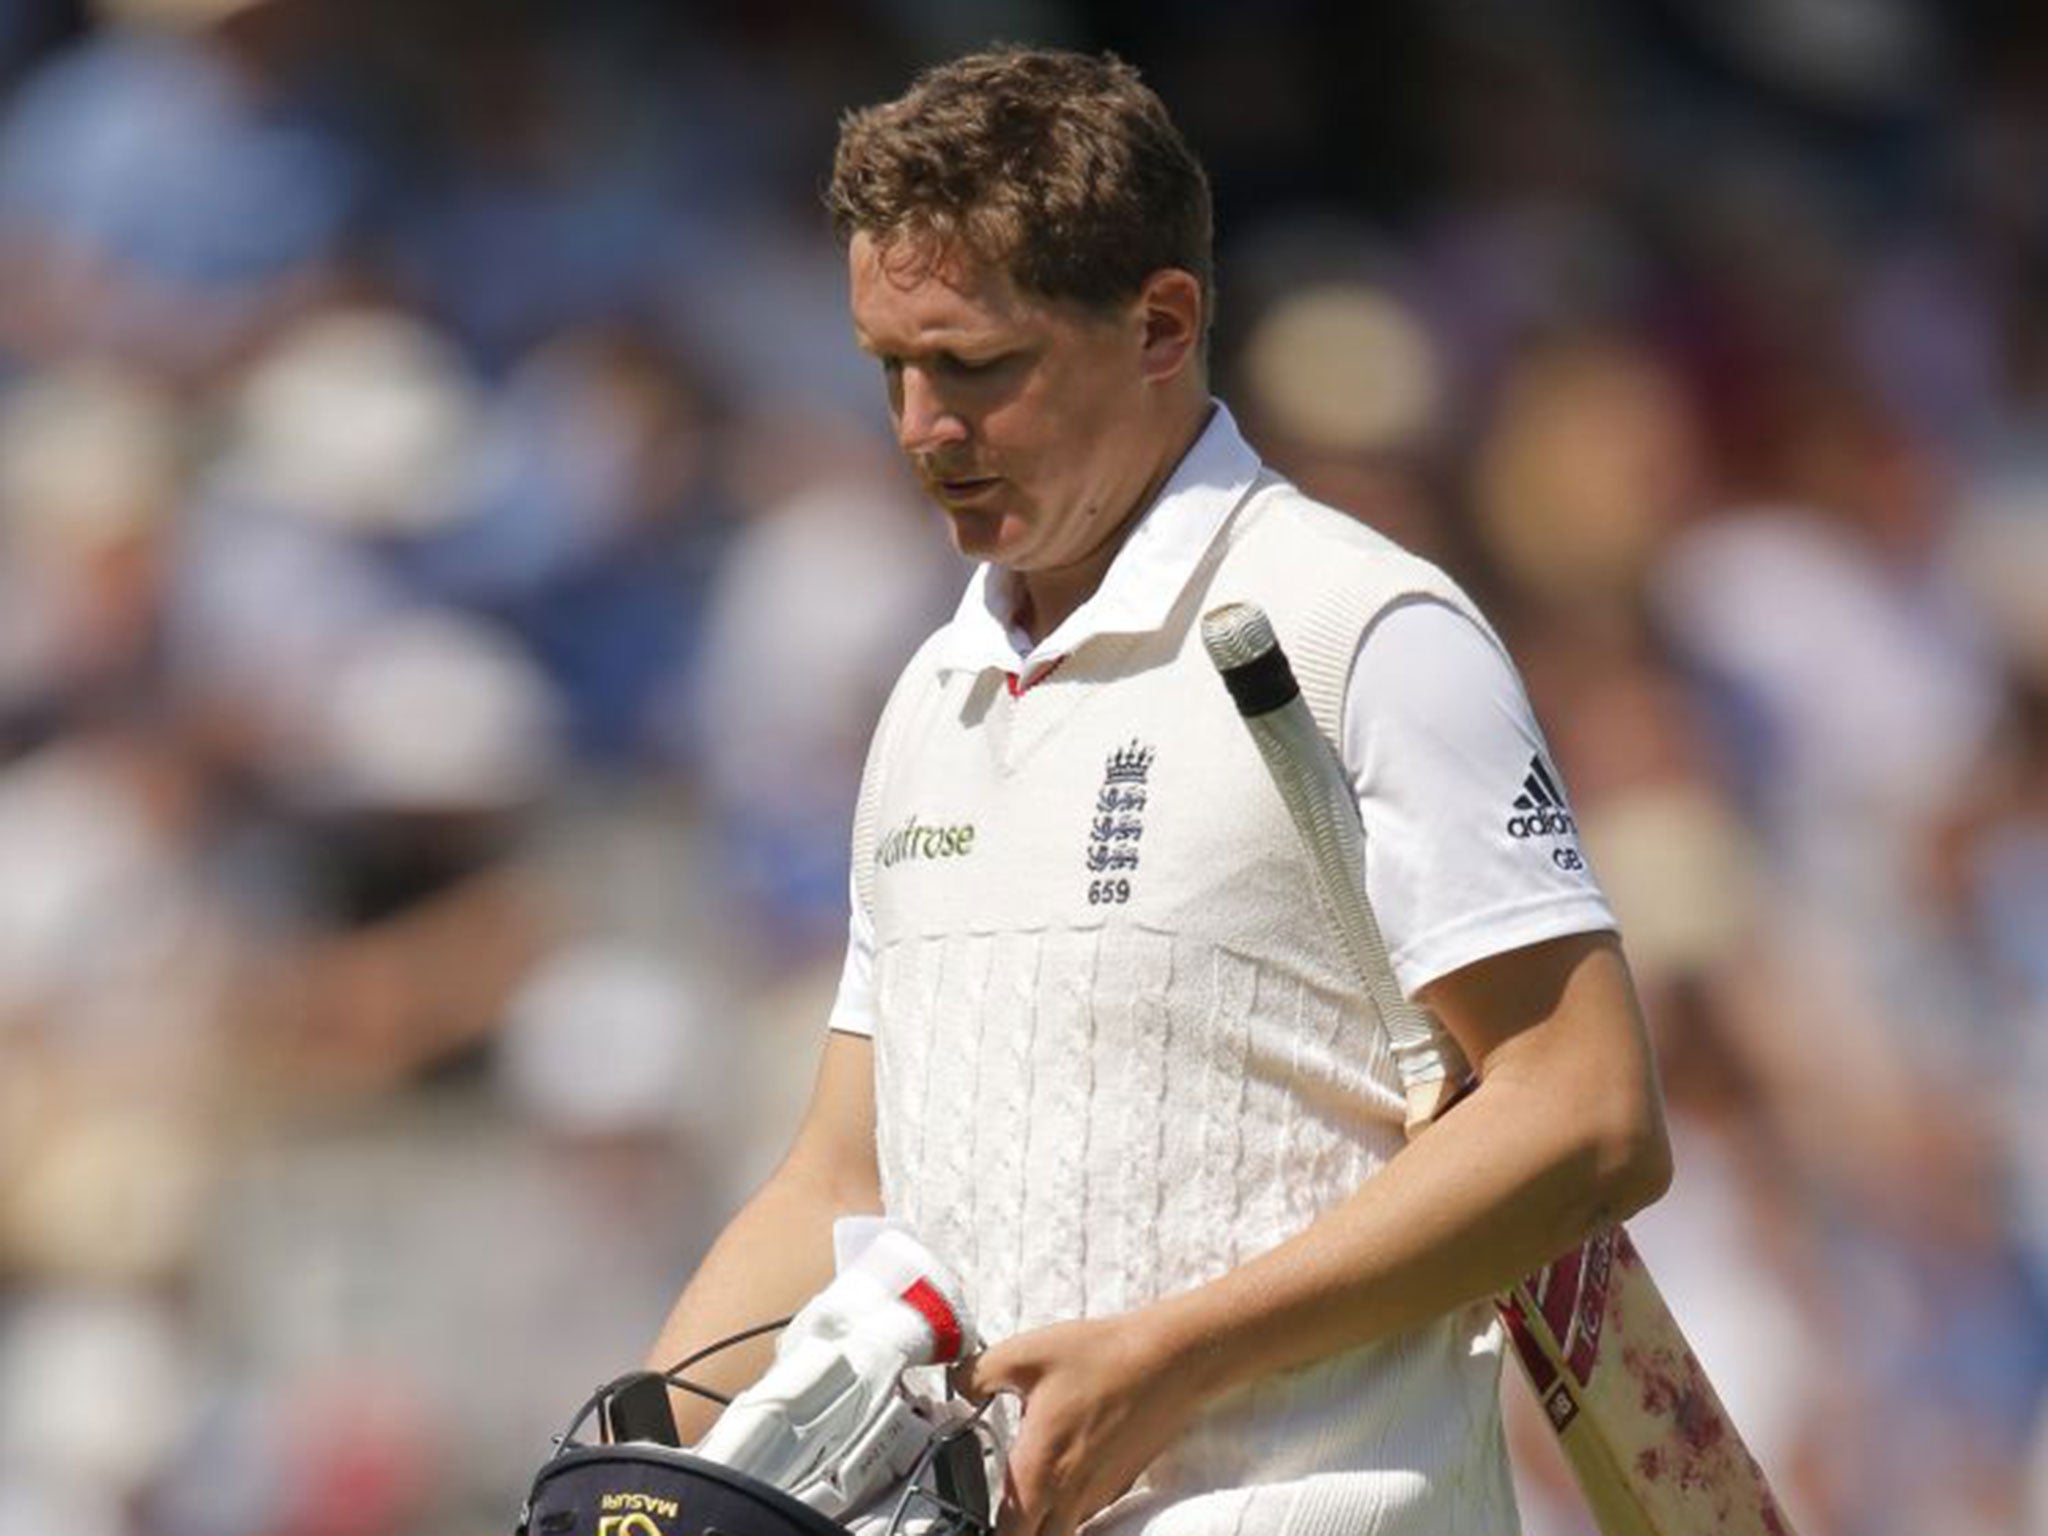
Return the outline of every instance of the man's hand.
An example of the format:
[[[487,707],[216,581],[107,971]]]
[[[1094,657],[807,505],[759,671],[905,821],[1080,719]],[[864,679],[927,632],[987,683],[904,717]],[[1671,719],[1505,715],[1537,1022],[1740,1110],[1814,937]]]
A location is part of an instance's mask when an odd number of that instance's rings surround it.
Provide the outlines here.
[[[1146,1466],[1186,1428],[1205,1398],[1185,1361],[1138,1313],[1107,1319],[1060,1323],[1013,1337],[960,1366],[955,1386],[977,1401],[1004,1389],[1017,1393],[1024,1404],[1020,1428],[1008,1458],[998,1536],[1066,1536],[1129,1489]]]

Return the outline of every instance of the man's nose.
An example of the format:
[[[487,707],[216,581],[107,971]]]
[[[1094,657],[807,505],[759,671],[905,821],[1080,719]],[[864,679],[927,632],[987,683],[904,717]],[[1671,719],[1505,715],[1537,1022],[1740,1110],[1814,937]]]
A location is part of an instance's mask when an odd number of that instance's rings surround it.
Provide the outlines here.
[[[959,414],[948,406],[922,369],[906,368],[901,377],[901,396],[896,423],[899,442],[904,451],[913,455],[923,454],[963,441],[967,435],[966,424]]]

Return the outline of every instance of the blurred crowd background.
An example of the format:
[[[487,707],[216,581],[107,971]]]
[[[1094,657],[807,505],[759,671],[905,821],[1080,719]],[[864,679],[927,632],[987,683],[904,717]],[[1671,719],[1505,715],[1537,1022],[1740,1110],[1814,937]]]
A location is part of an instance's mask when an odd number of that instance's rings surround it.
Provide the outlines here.
[[[1971,1536],[2048,1529],[2048,24],[2023,0],[1470,0],[1460,4],[1189,0],[0,0],[0,1536],[480,1536],[505,1531],[552,1434],[596,1382],[635,1363],[700,1248],[777,1152],[807,1084],[843,936],[846,823],[868,724],[897,667],[965,575],[891,454],[879,385],[848,339],[841,264],[817,204],[839,111],[896,92],[918,64],[1001,37],[1117,50],[1147,71],[1210,164],[1220,210],[1219,386],[1266,455],[1315,492],[1444,562],[1482,599],[1516,646],[1637,964],[1665,1065],[1681,1172],[1637,1236],[1806,1536]],[[1510,1384],[1531,1536],[1586,1529]]]

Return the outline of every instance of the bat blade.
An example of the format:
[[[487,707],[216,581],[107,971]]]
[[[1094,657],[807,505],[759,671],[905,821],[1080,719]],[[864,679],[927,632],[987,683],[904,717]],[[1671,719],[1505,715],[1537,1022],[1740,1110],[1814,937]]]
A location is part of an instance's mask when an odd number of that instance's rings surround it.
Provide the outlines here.
[[[1625,1230],[1610,1227],[1518,1285],[1500,1301],[1500,1310],[1524,1373],[1604,1536],[1792,1536],[1792,1527]]]
[[[1792,1536],[1792,1528],[1623,1228],[1606,1229],[1511,1288],[1496,1304],[1528,1380],[1603,1536]],[[1440,1090],[1465,1075],[1457,1047],[1433,1019],[1397,994],[1363,886],[1363,844],[1347,774],[1301,697],[1267,617],[1252,604],[1232,603],[1203,615],[1203,639],[1270,771],[1309,857],[1314,882],[1387,1028],[1409,1097],[1411,1134],[1419,1131],[1454,1100]]]

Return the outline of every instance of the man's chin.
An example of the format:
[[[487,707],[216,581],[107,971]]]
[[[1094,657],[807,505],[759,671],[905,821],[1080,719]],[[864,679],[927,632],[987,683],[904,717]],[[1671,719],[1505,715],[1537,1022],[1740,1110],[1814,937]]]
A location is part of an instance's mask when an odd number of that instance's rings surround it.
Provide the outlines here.
[[[953,545],[962,556],[971,560],[1007,564],[1005,553],[1015,553],[1015,539],[1006,539],[1004,520],[997,514],[954,507],[943,507]]]

